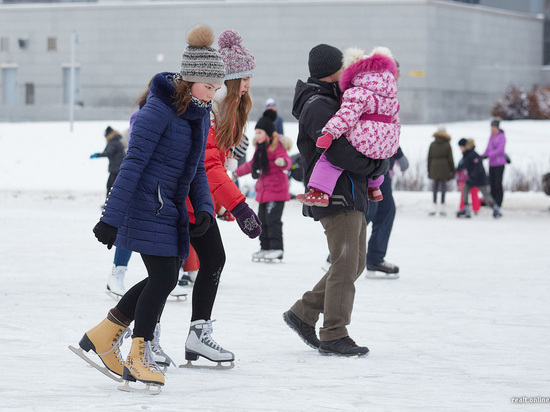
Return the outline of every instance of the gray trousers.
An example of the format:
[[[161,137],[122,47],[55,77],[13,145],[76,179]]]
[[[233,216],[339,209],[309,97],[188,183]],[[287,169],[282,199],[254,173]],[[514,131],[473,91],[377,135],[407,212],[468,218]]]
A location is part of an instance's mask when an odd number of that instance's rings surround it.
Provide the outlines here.
[[[495,203],[495,202],[490,192],[490,188],[489,185],[481,185],[483,186],[478,186],[479,191],[481,191],[488,206],[493,207]],[[468,205],[469,200],[469,193],[472,187],[465,183],[462,190],[463,192],[464,205]]]
[[[328,271],[314,287],[311,291],[306,292],[291,308],[292,312],[305,322],[313,326],[317,323],[320,314],[323,313],[323,325],[320,329],[320,341],[329,341],[348,336],[346,325],[350,325],[355,293],[354,283],[364,270],[366,259],[366,222],[364,214],[359,211],[345,211],[337,215],[331,216],[320,219],[324,228],[330,254],[331,265]]]

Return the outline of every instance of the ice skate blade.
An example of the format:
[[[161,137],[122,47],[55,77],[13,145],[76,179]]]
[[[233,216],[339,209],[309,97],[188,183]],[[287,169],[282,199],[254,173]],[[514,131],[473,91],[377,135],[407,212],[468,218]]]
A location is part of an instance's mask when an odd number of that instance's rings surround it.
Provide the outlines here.
[[[217,363],[216,365],[200,364],[192,363],[192,361],[188,360],[187,363],[180,365],[179,368],[202,369],[224,370],[228,370],[234,368],[235,365],[233,361],[212,361]]]
[[[119,390],[127,392],[143,393],[151,395],[157,395],[162,391],[162,386],[160,385],[149,383],[143,383],[145,386],[145,388],[140,388],[134,387],[129,385],[129,381],[125,380],[123,385],[117,387]]]
[[[365,277],[369,279],[385,279],[392,280],[399,279],[399,274],[395,273],[389,273],[373,271],[367,271]]]
[[[283,258],[268,259],[266,258],[252,258],[252,261],[258,263],[283,263]]]
[[[185,294],[180,294],[178,295],[169,295],[169,297],[167,300],[167,301],[172,302],[184,302],[188,300],[187,296],[189,295]]]
[[[123,379],[117,375],[113,373],[108,369],[104,366],[101,366],[97,363],[91,360],[84,352],[80,347],[76,348],[69,344],[69,349],[74,353],[81,358],[90,365],[95,368],[106,376],[118,382],[123,382]]]
[[[105,292],[106,294],[115,300],[118,301],[121,299],[122,295],[117,294],[108,289]]]

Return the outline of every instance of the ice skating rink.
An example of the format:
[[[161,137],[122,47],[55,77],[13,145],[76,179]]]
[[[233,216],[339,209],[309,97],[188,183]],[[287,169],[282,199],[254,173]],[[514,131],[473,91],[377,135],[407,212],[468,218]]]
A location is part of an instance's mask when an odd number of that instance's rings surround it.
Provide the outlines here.
[[[400,280],[358,279],[350,336],[372,350],[368,358],[326,358],[304,344],[282,321],[282,313],[322,276],[321,266],[327,254],[321,225],[302,217],[296,200],[288,203],[284,213],[285,253],[284,264],[251,263],[251,254],[258,249],[258,241],[245,238],[235,223],[219,222],[228,257],[214,311],[214,339],[236,354],[236,368],[227,371],[168,369],[167,383],[159,397],[118,391],[117,385],[67,350],[68,344],[77,345],[83,333],[101,320],[116,302],[104,293],[107,274],[111,267],[113,254],[95,240],[91,230],[98,218],[103,192],[0,192],[0,271],[2,278],[0,340],[2,410],[71,411],[97,410],[208,411],[395,410],[403,411],[480,410],[517,410],[512,397],[548,396],[550,322],[548,318],[549,269],[548,238],[550,197],[540,194],[505,194],[504,218],[496,222],[486,207],[472,220],[427,216],[428,193],[396,192],[398,211],[387,260],[401,265]],[[190,318],[190,302],[168,302],[163,315],[161,345],[178,364],[184,363],[184,346]],[[126,283],[133,283],[146,275],[139,255],[132,256]],[[529,410],[546,410],[548,405],[529,405]],[[450,194],[448,204],[457,205],[457,193]],[[124,344],[123,354],[129,350],[129,341]]]
[[[321,270],[327,251],[321,224],[301,216],[301,206],[295,201],[287,202],[283,216],[285,248],[284,264],[251,263],[251,254],[259,249],[259,242],[243,235],[235,222],[219,222],[228,257],[214,310],[214,339],[237,355],[234,370],[168,369],[165,386],[158,397],[117,391],[117,385],[70,352],[67,345],[76,345],[85,332],[103,319],[116,302],[103,292],[114,254],[96,241],[91,230],[99,218],[107,174],[107,161],[90,160],[88,155],[104,148],[104,122],[82,122],[71,135],[66,124],[0,124],[0,143],[4,155],[0,167],[0,275],[3,287],[0,293],[0,411],[177,411],[188,410],[213,411],[548,411],[549,404],[525,403],[550,397],[548,343],[550,339],[549,301],[550,279],[549,229],[550,197],[540,192],[505,193],[502,220],[494,220],[486,207],[470,220],[455,219],[458,192],[447,193],[448,217],[428,217],[431,192],[395,192],[397,214],[386,259],[401,267],[399,280],[371,280],[362,276],[357,280],[354,312],[349,331],[354,341],[371,349],[368,358],[326,358],[304,344],[284,323],[281,315],[324,274]],[[521,142],[510,135],[514,167],[530,162],[541,169],[547,167],[550,140],[546,138],[549,122],[504,125],[509,131],[522,130]],[[163,315],[161,345],[178,364],[184,363],[184,348],[191,312],[190,302],[168,302]],[[408,128],[402,146],[414,166],[415,158],[426,154],[435,125]],[[452,138],[479,133],[480,147],[486,146],[487,122],[449,125]],[[131,259],[126,284],[132,284],[146,275],[138,254]],[[130,350],[126,341],[122,353]]]

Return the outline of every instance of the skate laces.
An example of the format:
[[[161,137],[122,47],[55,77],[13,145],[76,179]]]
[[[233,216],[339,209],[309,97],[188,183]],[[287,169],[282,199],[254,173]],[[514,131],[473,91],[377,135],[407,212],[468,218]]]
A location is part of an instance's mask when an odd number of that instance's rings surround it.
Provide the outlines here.
[[[153,372],[158,372],[164,375],[163,373],[157,364],[154,360],[153,355],[153,350],[151,341],[146,341],[142,360],[143,366]]]
[[[104,353],[98,354],[98,356],[102,356],[114,351],[116,357],[121,361],[122,361],[122,357],[121,357],[119,349],[122,344],[124,339],[130,336],[131,336],[132,331],[129,327],[122,331],[122,333],[118,332],[116,332],[121,334],[119,334],[117,339],[110,350]],[[117,335],[114,336],[117,337]]]
[[[160,324],[157,323],[156,327],[155,327],[153,340],[151,343],[152,347],[152,351],[158,355],[161,356],[165,357],[169,364],[174,364],[172,365],[176,366],[173,360],[165,353],[160,345],[160,335],[161,331],[160,328]]]
[[[207,345],[220,352],[223,348],[215,341],[212,339],[211,335],[213,332],[212,322],[216,321],[214,320],[207,320],[203,326],[201,338],[201,341]]]

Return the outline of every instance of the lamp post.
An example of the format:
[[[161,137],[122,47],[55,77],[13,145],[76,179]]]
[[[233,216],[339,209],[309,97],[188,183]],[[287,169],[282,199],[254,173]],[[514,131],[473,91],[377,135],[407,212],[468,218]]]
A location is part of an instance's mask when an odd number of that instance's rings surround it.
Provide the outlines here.
[[[78,42],[78,36],[77,32],[73,30],[71,34],[70,55],[70,69],[69,102],[70,131],[73,132],[74,113],[75,99],[75,63],[75,59],[76,45]]]

